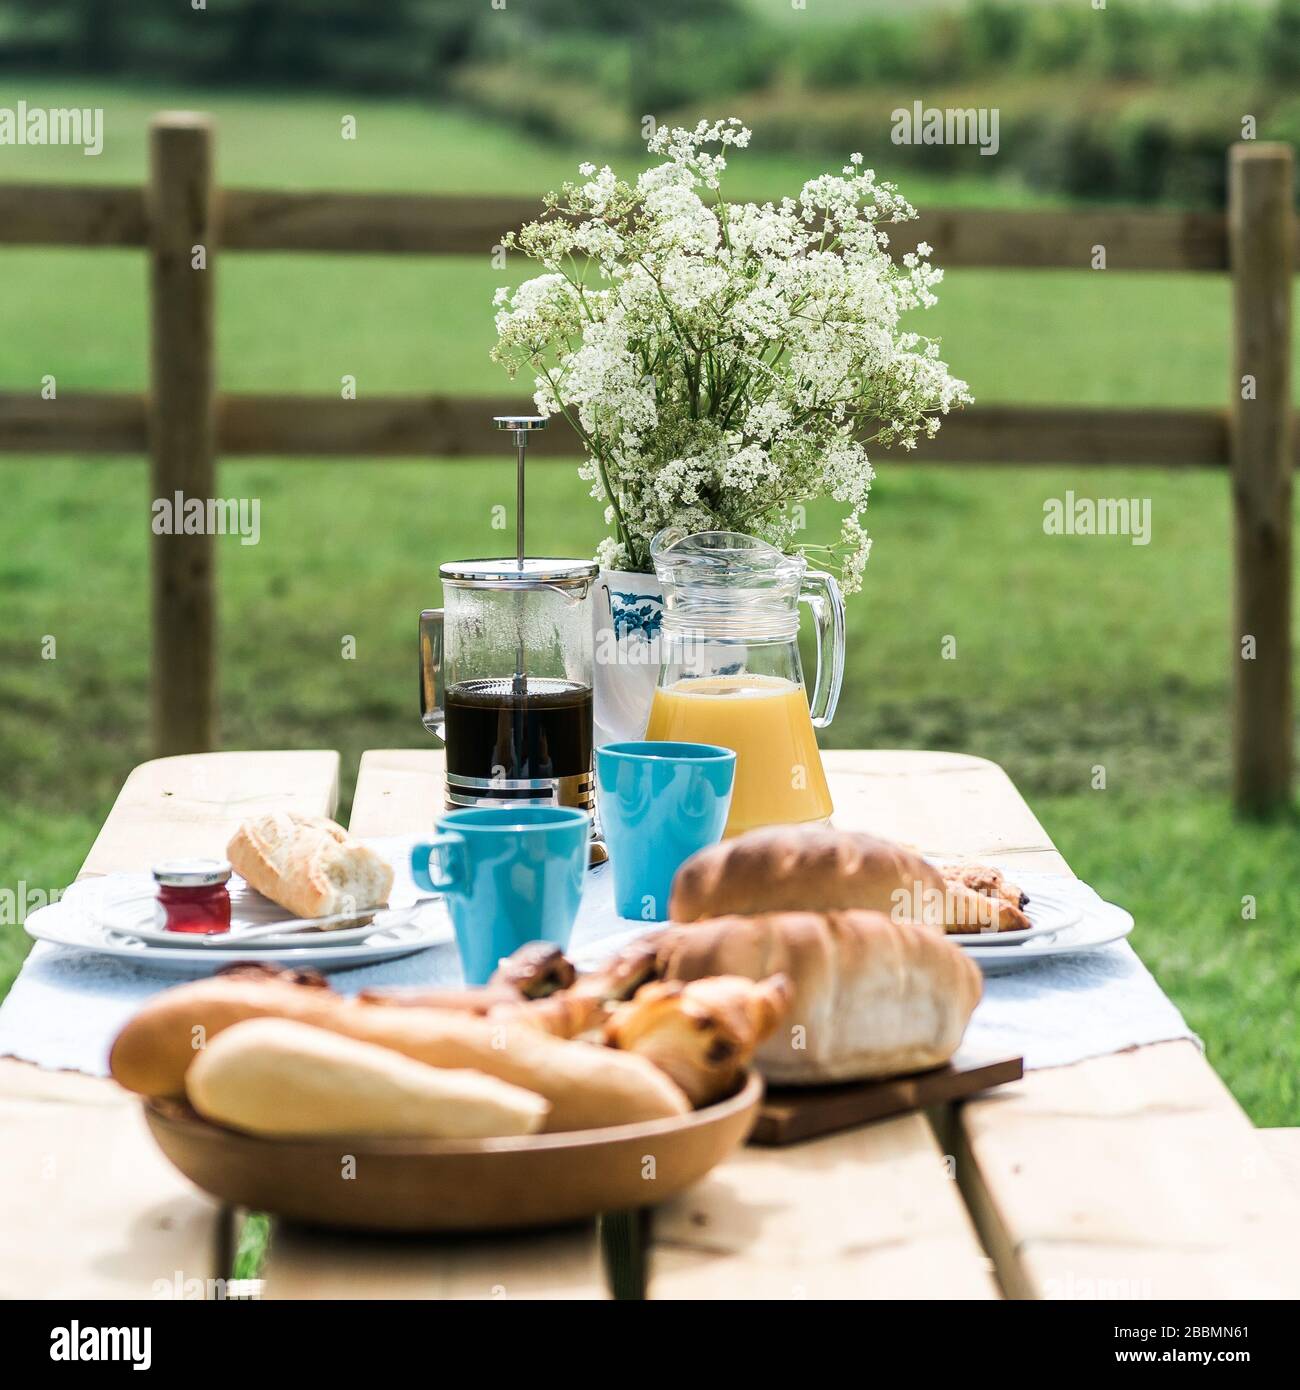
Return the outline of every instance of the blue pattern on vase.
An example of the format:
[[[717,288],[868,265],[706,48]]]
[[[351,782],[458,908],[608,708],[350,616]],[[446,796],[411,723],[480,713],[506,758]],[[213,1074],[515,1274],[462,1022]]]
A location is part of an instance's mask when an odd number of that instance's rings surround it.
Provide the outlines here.
[[[659,634],[662,624],[662,600],[655,596],[616,591],[608,590],[612,622],[615,638],[640,632],[646,641],[651,641]]]

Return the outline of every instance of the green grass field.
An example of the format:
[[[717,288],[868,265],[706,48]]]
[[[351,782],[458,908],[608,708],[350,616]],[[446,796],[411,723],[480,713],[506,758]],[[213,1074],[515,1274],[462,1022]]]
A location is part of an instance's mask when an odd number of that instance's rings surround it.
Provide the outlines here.
[[[1076,870],[1137,915],[1136,945],[1209,1045],[1212,1059],[1259,1124],[1299,1123],[1300,907],[1288,890],[1295,826],[1242,827],[1226,814],[1229,502],[1225,477],[1190,471],[888,468],[883,469],[869,518],[876,543],[864,592],[850,603],[850,673],[828,745],[941,746],[984,754],[1007,766]],[[350,771],[363,747],[422,743],[413,690],[414,614],[437,598],[436,565],[446,557],[499,550],[490,508],[512,500],[512,465],[484,423],[484,460],[451,463],[252,461],[222,464],[221,494],[262,499],[262,544],[220,541],[224,742],[229,747],[338,746]],[[0,751],[6,814],[0,818],[0,886],[58,887],[74,874],[126,771],[147,756],[147,475],[142,460],[0,458]],[[351,372],[363,393],[490,390],[503,382],[489,361],[491,289],[527,269],[494,272],[484,257],[437,261],[330,257],[230,256],[218,268],[221,381],[228,389],[332,391]],[[1220,404],[1227,396],[1228,287],[1220,278],[1077,273],[960,273],[951,276],[930,324],[980,400]],[[589,152],[541,147],[467,117],[412,105],[225,97],[201,103],[219,115],[221,178],[243,184],[541,192]],[[47,372],[65,389],[141,389],[146,382],[145,265],[136,253],[0,249],[0,390],[36,390]],[[147,113],[180,102],[177,94],[26,83],[29,102],[100,102],[109,108],[105,156],[0,149],[0,179],[140,180]],[[530,534],[558,553],[586,553],[599,535],[599,516],[568,464],[551,464],[530,486]],[[1044,536],[1043,502],[1072,488],[1081,495],[1150,498],[1153,541]],[[768,197],[818,166],[756,156],[737,163],[739,192]],[[903,188],[922,204],[970,199],[970,189],[908,180]],[[0,927],[0,991],[26,948],[18,927]],[[357,113],[361,141],[339,140],[338,115]],[[1094,765],[1106,766],[1107,791],[1090,790]],[[44,635],[57,637],[57,659],[40,659]],[[343,636],[356,637],[357,660],[341,659]],[[1242,920],[1242,896],[1258,901],[1257,919]],[[957,638],[956,660],[940,657],[947,635]]]

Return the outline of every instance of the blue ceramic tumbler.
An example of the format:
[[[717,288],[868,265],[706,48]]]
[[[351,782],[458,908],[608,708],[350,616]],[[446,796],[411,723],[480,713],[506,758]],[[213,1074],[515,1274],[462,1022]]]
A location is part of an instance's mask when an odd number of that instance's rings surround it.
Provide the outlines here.
[[[693,853],[720,840],[729,812],[737,755],[731,750],[714,745],[661,741],[609,743],[595,750],[598,809],[613,868],[616,906],[620,916],[643,921],[663,921],[667,916],[671,885],[678,868]]]
[[[415,883],[426,891],[444,893],[453,923],[464,977],[469,985],[485,985],[501,960],[529,941],[544,940],[566,949],[580,903],[587,868],[591,820],[587,811],[569,807],[524,805],[458,809],[441,817],[433,839],[413,846],[410,866]]]

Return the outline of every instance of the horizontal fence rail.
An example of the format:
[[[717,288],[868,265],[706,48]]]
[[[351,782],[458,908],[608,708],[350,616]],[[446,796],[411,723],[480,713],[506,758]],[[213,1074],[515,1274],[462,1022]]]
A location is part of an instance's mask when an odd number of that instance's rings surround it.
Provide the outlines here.
[[[213,489],[219,455],[364,459],[483,456],[485,419],[532,409],[520,395],[342,398],[300,394],[218,394],[210,276],[188,267],[188,247],[203,242],[208,273],[225,252],[485,256],[542,207],[534,198],[221,189],[212,181],[212,121],[191,113],[161,113],[151,126],[151,177],[147,187],[0,185],[0,246],[136,248],[147,253],[151,272],[151,384],[146,394],[63,391],[49,402],[34,392],[0,391],[0,453],[151,456],[151,497]],[[1070,269],[1119,271],[1229,273],[1234,303],[1230,404],[1227,410],[980,404],[946,418],[939,435],[914,451],[880,451],[908,464],[1222,466],[1231,474],[1234,519],[1233,724],[1234,793],[1239,809],[1264,812],[1289,801],[1291,792],[1290,477],[1298,459],[1290,395],[1291,275],[1298,248],[1289,146],[1243,143],[1229,153],[1229,207],[1225,212],[932,210],[888,230],[896,256],[926,240],[944,268]],[[215,747],[216,599],[211,551],[197,538],[152,538],[154,742],[160,754]],[[539,457],[571,457],[579,451],[573,433],[560,421],[533,445]],[[188,688],[169,685],[165,673],[180,667],[196,673]]]
[[[907,464],[1045,465],[1052,464],[1223,467],[1230,462],[1228,411],[1218,410],[1054,406],[975,406],[947,417],[938,435],[914,451],[897,448],[878,451],[893,462]],[[229,393],[216,397],[216,442],[220,454],[317,457],[466,458],[485,455],[484,422],[496,415],[530,413],[534,407],[522,396],[391,396],[354,399],[309,394]],[[149,404],[146,395],[66,392],[48,402],[26,393],[0,392],[0,449],[36,455],[90,452],[137,457],[147,450]],[[530,446],[529,458],[571,459],[581,451],[577,438],[562,417]]]
[[[541,214],[541,201],[527,198],[226,189],[216,197],[216,241],[224,251],[321,252],[355,254],[471,255],[488,253],[504,234]],[[944,267],[1089,269],[1097,247],[1105,247],[1107,269],[1224,272],[1229,265],[1226,217],[1222,213],[1145,211],[1008,211],[959,208],[924,211],[917,220],[888,227],[892,249],[900,255],[927,241]],[[0,244],[144,247],[149,236],[144,189],[112,186],[61,187],[15,184],[0,186]]]

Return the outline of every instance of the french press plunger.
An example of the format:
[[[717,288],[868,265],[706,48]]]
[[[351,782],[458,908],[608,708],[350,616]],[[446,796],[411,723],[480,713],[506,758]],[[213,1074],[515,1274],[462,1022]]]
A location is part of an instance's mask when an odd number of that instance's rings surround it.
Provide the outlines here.
[[[445,607],[420,613],[420,690],[423,725],[446,744],[446,802],[448,807],[557,803],[594,811],[592,704],[592,630],[589,595],[599,567],[590,561],[529,557],[524,554],[524,459],[529,433],[546,425],[544,417],[497,417],[496,427],[514,432],[517,455],[516,557],[457,561],[440,565]]]

